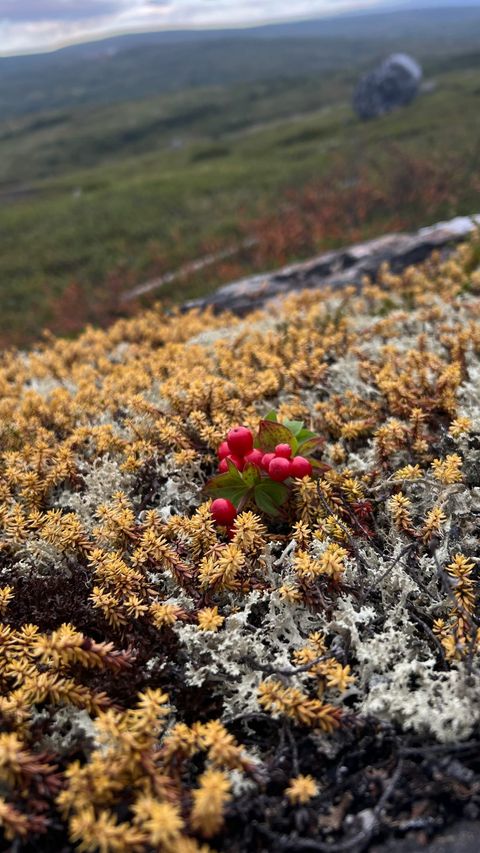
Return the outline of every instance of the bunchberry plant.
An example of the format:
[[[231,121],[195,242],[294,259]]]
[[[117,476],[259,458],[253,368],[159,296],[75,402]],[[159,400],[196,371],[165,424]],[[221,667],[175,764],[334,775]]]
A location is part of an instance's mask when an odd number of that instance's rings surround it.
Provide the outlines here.
[[[207,485],[207,491],[214,499],[210,512],[218,525],[230,527],[237,513],[249,503],[256,505],[257,509],[270,516],[277,515],[288,499],[293,480],[313,476],[315,470],[325,470],[326,466],[313,457],[323,445],[323,440],[305,427],[303,422],[297,421],[278,422],[276,413],[272,411],[260,423],[256,433],[243,426],[233,427],[218,449],[219,473]],[[232,507],[235,512],[232,518]]]

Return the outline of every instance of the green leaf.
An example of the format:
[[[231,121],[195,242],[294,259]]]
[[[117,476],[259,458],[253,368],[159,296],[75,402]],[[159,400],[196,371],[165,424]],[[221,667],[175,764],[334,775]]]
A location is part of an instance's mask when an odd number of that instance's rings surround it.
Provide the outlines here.
[[[223,473],[216,476],[209,481],[206,486],[207,490],[209,490],[213,487],[234,486],[239,486],[243,485],[243,480],[240,473],[237,468],[228,461],[228,466],[229,468],[228,472]]]
[[[304,427],[304,422],[298,421],[294,421],[284,420],[284,424],[292,433],[296,438],[300,434]]]
[[[277,417],[276,411],[272,409],[266,416],[265,419],[266,420],[274,422],[277,422],[278,418]]]
[[[242,479],[245,484],[250,488],[254,486],[261,481],[261,474],[257,466],[247,463],[242,473]]]
[[[269,479],[265,479],[254,488],[254,500],[259,509],[269,515],[277,515],[281,506],[288,498],[288,489],[284,484],[275,482]]]
[[[332,466],[328,464],[314,459],[310,459],[311,464],[313,468],[320,472],[324,473],[328,471],[332,470]]]
[[[226,498],[231,501],[237,507],[241,501],[255,486],[261,482],[262,478],[261,473],[255,465],[247,464],[243,471],[240,473],[230,460],[227,460],[228,472],[218,475],[211,479],[205,486],[205,490],[209,496]]]
[[[288,499],[289,490],[285,484],[273,481],[269,478],[267,478],[262,481],[262,487],[264,491],[272,496],[279,505],[281,505]]]
[[[250,486],[244,482],[241,474],[236,467],[232,464],[230,460],[227,460],[228,468],[228,472],[217,475],[208,482],[205,487],[205,491],[210,495],[214,497],[223,497],[229,499],[236,505],[249,490]]]
[[[307,429],[302,429],[296,436],[299,443],[301,443],[306,440],[312,438],[318,438],[318,436],[313,432]]]
[[[292,432],[285,426],[279,423],[266,420],[260,421],[256,446],[261,448],[266,452],[273,452],[277,444],[286,443],[290,445],[293,450],[295,439]]]
[[[242,488],[238,487],[222,487],[215,493],[215,497],[225,498],[229,500],[238,508],[239,503],[250,490],[247,486]]]
[[[266,493],[263,492],[259,489],[255,489],[254,496],[255,502],[259,510],[270,516],[274,516],[279,514],[279,508]]]
[[[219,476],[231,476],[235,482],[242,482],[242,477],[241,473],[231,460],[227,458],[227,462],[228,470],[227,474]]]
[[[205,489],[206,493],[215,498],[221,497],[230,500],[236,507],[250,489],[241,479],[237,482],[232,481],[228,474],[223,474],[214,478],[207,483]]]
[[[313,453],[317,450],[324,445],[324,439],[319,437],[313,437],[306,440],[299,444],[298,449],[298,454],[304,456],[308,456]]]

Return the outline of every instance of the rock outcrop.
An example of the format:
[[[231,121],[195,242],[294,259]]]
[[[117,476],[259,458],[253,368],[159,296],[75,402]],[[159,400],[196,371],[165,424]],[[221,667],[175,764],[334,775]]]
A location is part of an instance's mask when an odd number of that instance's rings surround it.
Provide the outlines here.
[[[422,69],[415,59],[406,54],[398,53],[390,56],[377,67],[361,78],[356,88],[353,98],[353,107],[358,116],[364,120],[376,118],[389,112],[398,107],[404,106],[411,102],[417,95],[422,78]]]
[[[206,297],[190,301],[183,306],[185,310],[196,307],[202,309],[212,307],[215,312],[229,310],[239,315],[243,315],[273,299],[293,291],[309,288],[320,288],[325,286],[340,287],[347,285],[359,286],[366,275],[374,280],[381,266],[386,262],[394,272],[400,272],[407,267],[425,261],[435,249],[448,252],[449,248],[468,237],[480,224],[480,214],[472,217],[460,217],[424,228],[412,234],[395,233],[336,251],[328,252],[306,262],[290,266],[277,271],[247,278],[225,285]]]

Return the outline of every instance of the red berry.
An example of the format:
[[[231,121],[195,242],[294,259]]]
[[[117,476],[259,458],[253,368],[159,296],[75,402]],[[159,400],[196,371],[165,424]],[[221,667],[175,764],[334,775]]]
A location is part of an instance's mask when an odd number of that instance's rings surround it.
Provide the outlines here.
[[[303,478],[307,476],[311,476],[313,469],[311,464],[309,460],[304,457],[300,456],[295,456],[291,462],[291,476],[295,478]]]
[[[226,526],[231,526],[237,515],[237,511],[232,502],[227,499],[220,498],[213,501],[210,508],[211,514],[217,525]]]
[[[263,455],[263,456],[261,464],[265,471],[269,472],[268,471],[270,463],[275,457],[275,453],[267,453]]]
[[[282,444],[278,444],[275,448],[275,456],[289,459],[291,458],[292,450],[289,444],[284,443]]]
[[[219,467],[218,465],[218,471],[221,473],[227,473],[228,471],[228,466],[226,458],[225,458],[220,461]]]
[[[268,473],[271,479],[278,482],[281,482],[288,478],[291,474],[291,464],[289,460],[281,457],[274,457],[269,464]]]
[[[242,471],[245,466],[245,459],[235,454],[231,453],[226,458],[226,459],[231,461],[239,471]]]
[[[218,448],[217,453],[218,457],[222,460],[227,456],[229,455],[231,451],[227,442],[228,441],[223,441]]]
[[[262,451],[257,449],[254,449],[248,453],[245,457],[245,461],[255,465],[260,468],[264,455]]]
[[[236,454],[243,457],[253,449],[253,436],[250,430],[242,426],[238,426],[230,430],[227,436],[227,440],[230,451],[232,454]]]

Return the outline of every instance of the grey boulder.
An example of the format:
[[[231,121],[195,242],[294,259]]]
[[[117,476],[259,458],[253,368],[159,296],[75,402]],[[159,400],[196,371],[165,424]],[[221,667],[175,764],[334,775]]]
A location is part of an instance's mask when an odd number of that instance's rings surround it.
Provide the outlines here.
[[[376,118],[385,114],[398,107],[404,106],[413,101],[417,94],[422,80],[422,69],[415,59],[406,54],[400,53],[391,55],[376,68],[361,78],[356,88],[353,98],[353,107],[358,116],[364,120]]]

